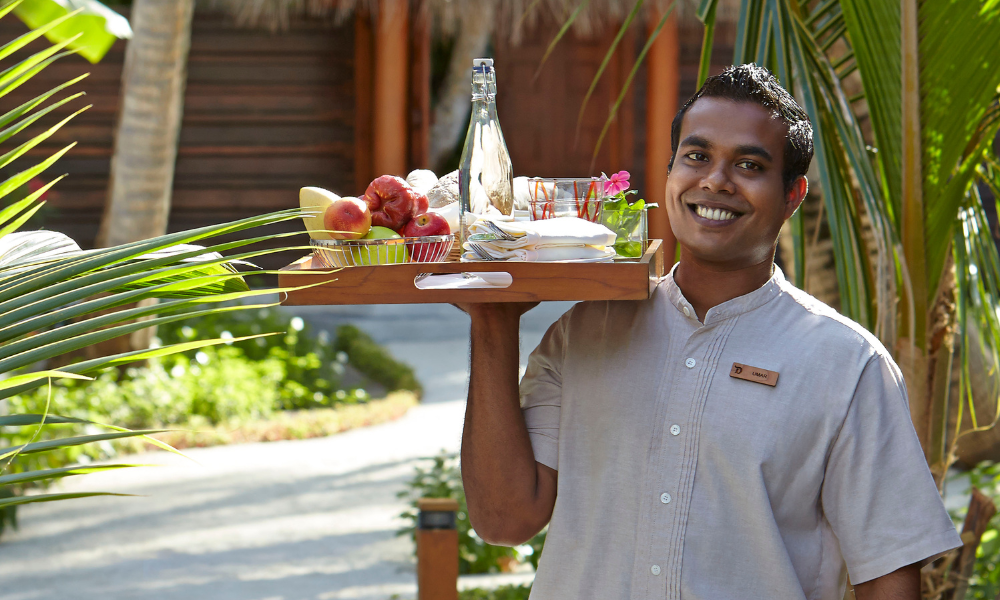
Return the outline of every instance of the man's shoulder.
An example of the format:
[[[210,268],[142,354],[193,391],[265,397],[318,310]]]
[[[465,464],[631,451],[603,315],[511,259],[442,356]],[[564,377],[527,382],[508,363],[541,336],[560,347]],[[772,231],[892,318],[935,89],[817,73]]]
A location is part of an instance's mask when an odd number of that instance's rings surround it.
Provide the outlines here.
[[[787,315],[792,321],[791,325],[809,331],[815,343],[829,346],[848,345],[864,348],[872,355],[877,355],[891,359],[891,355],[879,339],[875,335],[860,324],[839,312],[825,303],[787,281],[781,281],[781,290],[776,307],[780,314]]]

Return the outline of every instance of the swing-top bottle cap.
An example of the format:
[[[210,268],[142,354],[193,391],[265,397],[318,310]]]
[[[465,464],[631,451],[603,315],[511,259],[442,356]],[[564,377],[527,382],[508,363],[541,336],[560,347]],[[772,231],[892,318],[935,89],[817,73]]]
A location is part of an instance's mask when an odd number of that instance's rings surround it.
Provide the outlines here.
[[[483,66],[488,67],[492,67],[494,62],[492,58],[477,58],[473,60],[473,67],[481,67]]]

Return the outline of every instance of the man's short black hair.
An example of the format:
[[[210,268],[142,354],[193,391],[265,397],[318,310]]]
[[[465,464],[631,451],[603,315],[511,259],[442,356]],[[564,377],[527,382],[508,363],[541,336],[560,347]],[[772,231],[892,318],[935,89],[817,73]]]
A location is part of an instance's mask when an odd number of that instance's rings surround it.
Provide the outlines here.
[[[668,169],[672,169],[679,142],[683,117],[692,104],[698,99],[704,97],[722,98],[737,102],[755,103],[773,112],[778,119],[788,127],[783,158],[783,181],[787,191],[798,177],[807,173],[813,154],[812,126],[807,114],[789,93],[767,69],[753,63],[727,67],[721,74],[708,78],[699,90],[686,102],[673,119],[671,130],[671,144],[672,154]]]

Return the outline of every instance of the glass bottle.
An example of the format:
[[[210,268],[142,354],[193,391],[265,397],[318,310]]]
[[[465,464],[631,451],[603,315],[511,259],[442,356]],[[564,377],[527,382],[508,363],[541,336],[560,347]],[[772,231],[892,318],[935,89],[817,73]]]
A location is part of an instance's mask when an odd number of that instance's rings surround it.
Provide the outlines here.
[[[496,77],[492,58],[479,58],[473,60],[472,87],[472,113],[459,168],[461,243],[467,239],[469,226],[481,215],[511,215],[513,208],[513,179],[511,161],[498,120],[496,108]]]

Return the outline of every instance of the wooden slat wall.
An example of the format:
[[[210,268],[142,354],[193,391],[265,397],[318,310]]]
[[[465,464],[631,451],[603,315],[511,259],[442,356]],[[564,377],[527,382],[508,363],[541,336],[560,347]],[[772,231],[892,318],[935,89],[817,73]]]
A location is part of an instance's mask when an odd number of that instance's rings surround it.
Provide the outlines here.
[[[340,191],[354,189],[354,25],[336,28],[317,22],[296,22],[288,33],[278,34],[237,29],[216,14],[196,13],[193,27],[183,125],[180,137],[169,230],[175,231],[297,206],[298,188],[311,184]],[[120,41],[97,66],[73,56],[60,60],[15,93],[0,100],[4,111],[86,71],[92,74],[76,87],[87,92],[86,102],[95,106],[62,129],[54,139],[33,153],[32,162],[73,140],[80,143],[42,179],[47,181],[61,172],[70,174],[53,190],[43,223],[45,227],[63,231],[86,247],[93,245],[106,198],[125,44]],[[27,30],[15,17],[0,20],[0,41],[6,41]],[[289,262],[288,256],[259,260],[260,265],[275,268]],[[300,223],[290,223],[272,231],[300,229]],[[36,51],[46,47],[47,42],[37,42],[29,49]]]
[[[516,175],[547,177],[584,177],[631,168],[634,155],[633,138],[636,96],[633,88],[625,99],[616,124],[610,131],[592,170],[591,157],[604,122],[634,57],[634,37],[629,35],[622,45],[621,60],[613,60],[588,103],[578,137],[576,133],[577,116],[585,94],[614,36],[613,30],[598,37],[581,37],[571,33],[562,39],[545,63],[537,80],[533,79],[546,48],[558,29],[558,24],[548,23],[527,32],[518,46],[496,40],[495,62],[498,83],[497,110]]]
[[[495,53],[498,82],[498,113],[512,159],[515,175],[542,176],[585,176],[629,170],[633,188],[644,190],[645,114],[645,67],[639,69],[615,122],[609,130],[594,168],[590,168],[591,156],[608,111],[621,89],[638,53],[645,41],[645,28],[633,27],[624,39],[589,102],[583,120],[578,141],[574,142],[578,112],[587,89],[616,32],[610,27],[599,36],[583,37],[571,33],[561,40],[543,68],[537,82],[533,77],[546,48],[559,27],[551,22],[525,34],[522,44],[513,46],[497,40]],[[700,22],[691,16],[678,23],[681,68],[680,103],[695,92],[703,29]],[[716,31],[711,72],[715,74],[731,63],[735,30],[731,24],[719,24]]]
[[[354,24],[336,28],[317,22],[298,22],[281,35],[235,28],[224,19],[212,14],[196,14],[193,25],[184,116],[175,175],[170,230],[181,230],[297,206],[299,187],[316,186],[347,193],[354,185]],[[291,261],[295,253],[261,258],[255,262],[266,268],[277,268]],[[269,229],[276,232],[302,230],[297,220]],[[286,244],[304,242],[304,237],[281,242]]]

